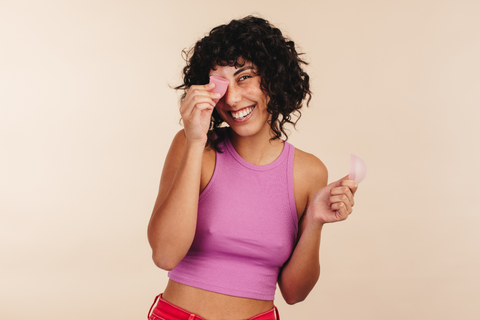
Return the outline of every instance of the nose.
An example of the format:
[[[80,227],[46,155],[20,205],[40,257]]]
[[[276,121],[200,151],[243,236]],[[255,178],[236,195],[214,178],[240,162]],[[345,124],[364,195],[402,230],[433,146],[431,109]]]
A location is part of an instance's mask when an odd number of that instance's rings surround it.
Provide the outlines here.
[[[225,102],[229,105],[233,107],[234,106],[241,100],[241,95],[240,88],[239,88],[235,85],[236,84],[231,82],[228,86],[227,90],[225,94]]]

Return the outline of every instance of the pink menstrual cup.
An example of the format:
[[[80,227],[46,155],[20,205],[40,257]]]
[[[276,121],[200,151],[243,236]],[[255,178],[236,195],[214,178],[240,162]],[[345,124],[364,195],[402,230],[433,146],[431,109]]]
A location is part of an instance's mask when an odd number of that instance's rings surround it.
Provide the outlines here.
[[[354,180],[358,183],[360,183],[365,178],[366,174],[366,166],[363,160],[353,154],[351,154],[350,161],[350,169],[349,178],[350,180]]]
[[[221,95],[220,100],[225,94],[229,84],[229,80],[226,79],[221,77],[215,76],[210,76],[210,83],[215,83],[215,88],[212,89],[211,92],[220,93]],[[219,100],[215,99],[215,102]]]

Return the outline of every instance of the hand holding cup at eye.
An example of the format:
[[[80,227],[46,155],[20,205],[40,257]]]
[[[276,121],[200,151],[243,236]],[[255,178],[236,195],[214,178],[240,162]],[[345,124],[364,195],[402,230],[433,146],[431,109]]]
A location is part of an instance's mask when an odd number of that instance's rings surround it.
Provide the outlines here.
[[[222,98],[222,93],[219,93],[215,83],[210,82],[210,83],[203,85],[192,85],[188,90],[184,98],[181,103],[180,110],[182,121],[184,125],[185,133],[187,140],[204,144],[207,139],[207,135],[210,125],[212,113],[217,101]]]

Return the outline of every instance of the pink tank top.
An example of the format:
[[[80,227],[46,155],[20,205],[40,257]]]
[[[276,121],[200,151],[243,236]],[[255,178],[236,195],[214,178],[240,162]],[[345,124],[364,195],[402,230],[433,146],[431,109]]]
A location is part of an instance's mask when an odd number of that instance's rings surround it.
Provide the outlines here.
[[[223,294],[261,300],[273,300],[280,269],[290,256],[295,246],[298,228],[297,217],[293,188],[293,167],[294,147],[286,141],[280,156],[272,163],[262,166],[251,164],[239,156],[226,135],[225,141],[220,146],[224,153],[216,153],[215,170],[210,182],[200,195],[198,211],[197,228],[193,243],[186,256],[168,275],[172,280],[187,285]]]

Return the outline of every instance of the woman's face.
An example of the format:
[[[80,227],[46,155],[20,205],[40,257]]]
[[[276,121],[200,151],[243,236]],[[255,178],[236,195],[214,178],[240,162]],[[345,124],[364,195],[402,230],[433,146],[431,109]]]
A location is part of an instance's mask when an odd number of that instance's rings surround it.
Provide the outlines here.
[[[216,109],[220,115],[239,136],[249,137],[257,134],[260,132],[269,134],[270,128],[268,122],[270,115],[267,111],[268,96],[261,89],[260,85],[261,81],[261,77],[256,74],[256,68],[252,63],[247,61],[243,67],[218,66],[210,71],[210,76],[217,76],[225,78],[230,81],[228,88],[223,98],[217,102]]]

